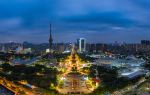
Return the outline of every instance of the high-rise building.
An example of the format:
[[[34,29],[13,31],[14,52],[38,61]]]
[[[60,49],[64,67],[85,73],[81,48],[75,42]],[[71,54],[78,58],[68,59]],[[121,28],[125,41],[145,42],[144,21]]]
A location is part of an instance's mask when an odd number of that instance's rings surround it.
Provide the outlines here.
[[[141,44],[144,45],[150,45],[150,40],[141,40]]]
[[[3,44],[1,51],[1,52],[5,52],[5,46]]]
[[[23,53],[23,47],[22,46],[18,46],[15,51],[17,53]]]
[[[30,48],[24,48],[23,53],[26,54],[33,52],[32,51],[32,49]]]
[[[84,38],[79,38],[78,40],[77,38],[77,43],[79,53],[80,52],[85,52],[86,50],[86,39]]]

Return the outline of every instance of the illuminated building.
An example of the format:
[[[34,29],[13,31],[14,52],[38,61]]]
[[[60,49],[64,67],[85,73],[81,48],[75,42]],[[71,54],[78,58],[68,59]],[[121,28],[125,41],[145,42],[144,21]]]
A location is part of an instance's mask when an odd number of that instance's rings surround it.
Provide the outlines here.
[[[22,53],[23,52],[23,48],[24,47],[20,46],[16,48],[15,52],[18,53]]]
[[[78,40],[77,38],[77,43],[79,52],[85,52],[86,50],[86,39],[84,38],[79,38]]]
[[[144,45],[150,45],[150,41],[148,40],[141,40],[141,44]]]

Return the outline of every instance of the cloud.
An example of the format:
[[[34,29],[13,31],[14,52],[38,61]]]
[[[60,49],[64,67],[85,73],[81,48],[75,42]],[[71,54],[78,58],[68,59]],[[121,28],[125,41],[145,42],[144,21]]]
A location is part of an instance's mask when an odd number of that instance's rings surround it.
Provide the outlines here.
[[[104,42],[115,41],[115,40],[131,42],[136,42],[144,38],[149,39],[150,24],[149,20],[150,18],[150,14],[149,10],[150,2],[149,0],[12,0],[14,1],[6,0],[0,0],[0,34],[1,40],[6,41],[13,39],[21,42],[25,40],[34,42],[38,42],[39,36],[40,40],[39,42],[43,42],[47,41],[49,30],[49,22],[52,22],[53,33],[55,41],[66,41],[64,42],[72,41],[76,41],[76,38],[81,37],[85,37],[91,41],[95,39],[94,41],[100,42]],[[11,34],[11,39],[7,36]]]
[[[138,6],[138,7],[149,10],[150,6],[150,1],[148,0],[133,0],[132,2]]]
[[[3,34],[14,34],[10,32],[12,31],[12,30],[20,28],[20,27],[22,23],[22,19],[18,18],[10,18],[8,19],[0,19],[0,33]]]
[[[67,22],[72,23],[82,23],[87,24],[85,23],[91,24],[89,23],[94,24],[103,24],[115,26],[117,25],[118,26],[128,27],[134,24],[136,22],[134,21],[133,20],[126,17],[124,17],[126,16],[122,14],[117,12],[103,12],[101,13],[92,13],[85,15],[68,17],[64,20]]]

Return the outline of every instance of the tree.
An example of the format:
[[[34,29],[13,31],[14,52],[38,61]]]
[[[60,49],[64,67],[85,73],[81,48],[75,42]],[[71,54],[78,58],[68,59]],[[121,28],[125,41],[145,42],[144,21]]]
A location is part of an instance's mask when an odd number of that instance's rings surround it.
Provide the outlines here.
[[[2,67],[4,71],[10,71],[12,69],[10,64],[6,63],[2,64]]]

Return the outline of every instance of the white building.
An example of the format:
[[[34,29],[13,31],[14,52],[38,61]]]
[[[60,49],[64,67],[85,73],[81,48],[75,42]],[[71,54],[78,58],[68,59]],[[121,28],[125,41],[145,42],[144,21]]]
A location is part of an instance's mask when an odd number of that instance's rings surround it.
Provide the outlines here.
[[[119,76],[121,76],[126,77],[130,79],[143,75],[146,71],[143,67],[142,65],[145,63],[145,60],[136,58],[137,57],[131,56],[129,56],[123,59],[114,58],[110,57],[112,58],[108,57],[102,57],[96,60],[95,60],[94,64],[99,66],[103,66],[116,67],[118,68],[118,72]]]
[[[79,38],[78,40],[77,38],[78,51],[81,52],[85,52],[86,50],[86,39],[84,38]]]
[[[5,46],[3,44],[1,51],[1,52],[5,52]]]
[[[16,48],[15,52],[18,53],[23,53],[23,48],[24,47],[20,46]]]
[[[31,53],[32,52],[31,48],[25,48],[24,50],[24,54]]]

